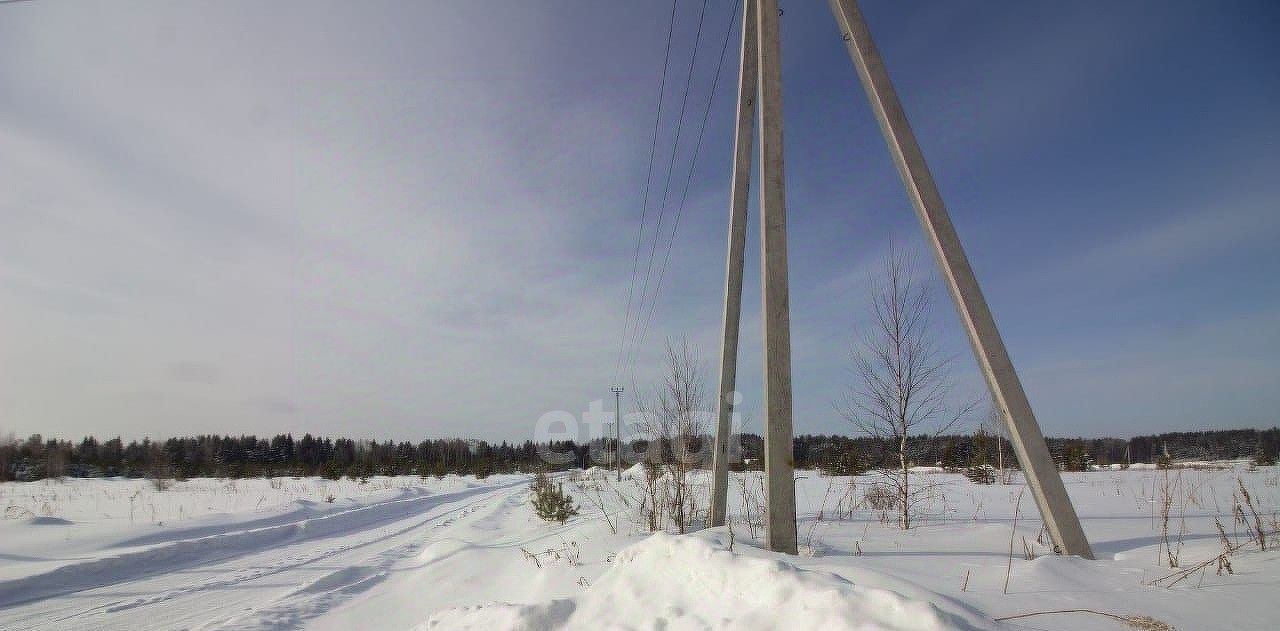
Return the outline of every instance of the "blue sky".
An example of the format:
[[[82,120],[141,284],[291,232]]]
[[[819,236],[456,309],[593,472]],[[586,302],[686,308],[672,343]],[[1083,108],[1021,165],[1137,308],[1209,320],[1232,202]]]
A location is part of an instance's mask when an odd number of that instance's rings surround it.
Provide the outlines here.
[[[637,2],[81,3],[34,2],[0,7],[0,353],[0,432],[126,436],[289,431],[401,438],[448,436],[524,439],[547,410],[583,411],[591,399],[608,398],[624,313],[670,4]],[[862,6],[1047,435],[1126,435],[1163,430],[1274,425],[1280,405],[1280,254],[1280,71],[1280,10],[1267,2],[867,2]],[[796,432],[851,432],[832,408],[849,381],[849,352],[867,310],[867,279],[890,239],[919,248],[919,231],[825,3],[786,2],[782,19]],[[717,354],[738,36],[735,28],[653,323],[627,385],[655,380],[663,339],[686,337],[700,350],[711,388]],[[673,214],[732,7],[728,0],[709,0],[674,174]],[[760,332],[754,201],[746,284],[740,381],[750,425],[759,426]],[[944,292],[932,316],[960,392],[982,392],[972,358]],[[701,2],[679,2],[668,88],[683,86]],[[660,128],[657,172],[664,175],[680,93],[671,89]]]

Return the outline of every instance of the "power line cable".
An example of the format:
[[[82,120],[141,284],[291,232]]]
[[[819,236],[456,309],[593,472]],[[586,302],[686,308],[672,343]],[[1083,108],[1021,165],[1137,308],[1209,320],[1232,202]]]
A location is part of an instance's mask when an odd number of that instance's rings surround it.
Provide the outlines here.
[[[695,144],[688,171],[674,219],[671,234],[668,240],[664,257],[657,279],[648,315],[643,319],[643,325],[635,346],[636,354],[628,370],[638,361],[638,350],[643,344],[649,328],[656,313],[657,299],[669,262],[696,166],[702,143],[709,120],[716,90],[721,76],[728,47],[736,20],[739,2],[735,1],[732,7],[719,58],[708,95],[707,102]]]
[[[633,255],[633,261],[622,333],[619,339],[619,348],[615,365],[613,382],[616,384],[619,378],[631,317],[638,266],[639,255],[643,239],[652,174],[654,165],[669,62],[678,0],[673,0],[671,9],[655,116],[648,166],[642,199],[642,212]]]
[[[737,2],[735,2],[723,43],[719,62],[716,69],[701,125],[673,224],[673,228],[667,244],[662,265],[659,270],[654,297],[650,304],[649,314],[643,319],[643,326],[636,344],[637,349],[643,346],[647,333],[656,313],[657,301],[657,293],[660,289],[670,258],[689,190],[712,107],[715,92],[722,70],[733,27],[736,22]],[[634,361],[638,361],[638,352]]]
[[[708,0],[702,1],[697,28],[691,54],[691,59],[682,94],[680,109],[676,122],[674,136],[666,174],[663,193],[654,229],[653,240],[648,257],[644,279],[637,308],[637,315],[644,315],[645,304],[653,274],[654,263],[658,246],[662,239],[662,225],[666,210],[670,187],[671,177],[678,154],[679,146],[689,94],[696,65],[697,54],[700,47]],[[638,352],[634,340],[638,339],[641,321],[636,320],[629,339],[624,333],[624,337],[633,341],[623,365],[629,365],[635,361],[630,358]]]

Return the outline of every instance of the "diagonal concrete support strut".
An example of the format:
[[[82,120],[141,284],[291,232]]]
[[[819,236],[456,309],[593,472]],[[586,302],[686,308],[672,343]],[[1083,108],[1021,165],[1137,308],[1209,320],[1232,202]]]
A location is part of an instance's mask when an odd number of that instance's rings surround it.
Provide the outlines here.
[[[1092,552],[1058,471],[1050,456],[1045,441],[969,262],[862,15],[855,0],[829,0],[833,13],[865,89],[896,166],[941,269],[993,398],[999,408],[1017,457],[1048,530],[1059,552],[1093,559]]]

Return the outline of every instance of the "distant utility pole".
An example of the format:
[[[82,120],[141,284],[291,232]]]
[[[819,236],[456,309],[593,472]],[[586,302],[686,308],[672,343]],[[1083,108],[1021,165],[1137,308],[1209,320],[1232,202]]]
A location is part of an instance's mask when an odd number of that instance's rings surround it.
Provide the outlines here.
[[[621,481],[622,462],[620,452],[621,441],[620,438],[621,435],[620,430],[621,425],[620,420],[620,396],[624,392],[624,388],[620,386],[614,386],[610,389],[615,395],[615,441],[614,456],[617,475],[617,481]]]
[[[892,157],[952,296],[994,401],[1000,411],[1016,455],[1057,551],[1092,559],[1092,552],[1006,349],[954,227],[876,46],[855,0],[828,0],[835,19],[863,85]]]

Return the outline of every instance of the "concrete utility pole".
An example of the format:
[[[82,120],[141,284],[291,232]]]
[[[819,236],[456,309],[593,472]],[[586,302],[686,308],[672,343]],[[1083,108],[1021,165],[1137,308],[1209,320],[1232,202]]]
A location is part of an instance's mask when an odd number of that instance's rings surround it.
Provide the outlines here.
[[[621,442],[620,437],[621,436],[620,429],[621,425],[620,418],[620,396],[623,392],[624,388],[620,386],[612,386],[611,390],[615,395],[615,444],[614,455],[617,477],[617,482],[621,480],[622,463],[620,451]]]
[[[866,24],[855,0],[828,0],[868,96],[894,161],[941,269],[993,398],[1000,410],[1015,452],[1056,549],[1060,552],[1092,559],[1092,552],[1033,413],[949,216]]]
[[[748,193],[749,189],[753,117],[758,93],[760,133],[762,302],[764,333],[764,395],[766,502],[766,544],[771,550],[792,554],[798,553],[795,505],[788,285],[779,36],[779,13],[776,0],[745,0],[737,120],[725,292],[724,328],[717,407],[717,432],[713,458],[711,525],[724,525],[726,509],[728,448],[735,384]]]
[[[717,404],[717,429],[714,448],[710,520],[711,527],[724,526],[726,517],[729,447],[736,382],[736,373],[742,294],[744,253],[746,237],[752,142],[758,76],[756,6],[754,0],[745,0],[744,5],[736,129],[730,204],[722,347]]]
[[[798,553],[794,477],[791,360],[789,337],[789,301],[786,232],[779,12],[776,0],[759,0],[757,8],[760,130],[762,299],[764,332],[764,454],[767,483],[766,545],[773,551],[794,554]]]

